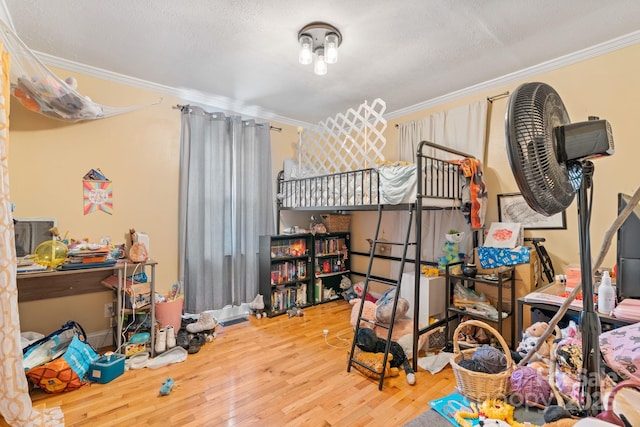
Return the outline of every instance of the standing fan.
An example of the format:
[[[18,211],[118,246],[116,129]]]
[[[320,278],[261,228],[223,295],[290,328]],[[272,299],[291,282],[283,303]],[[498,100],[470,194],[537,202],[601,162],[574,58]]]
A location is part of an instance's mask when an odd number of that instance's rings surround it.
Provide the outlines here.
[[[525,200],[532,209],[546,216],[550,216],[563,211],[570,205],[577,193],[580,249],[580,265],[582,273],[583,310],[579,318],[582,335],[583,371],[581,378],[581,395],[590,415],[598,414],[600,386],[600,357],[598,338],[601,332],[600,320],[594,308],[589,229],[591,204],[588,200],[588,188],[592,191],[593,163],[587,159],[613,154],[614,148],[610,125],[607,121],[589,117],[589,121],[571,124],[565,106],[556,91],[547,84],[537,82],[521,84],[509,97],[506,115],[506,142],[509,162],[517,184]]]

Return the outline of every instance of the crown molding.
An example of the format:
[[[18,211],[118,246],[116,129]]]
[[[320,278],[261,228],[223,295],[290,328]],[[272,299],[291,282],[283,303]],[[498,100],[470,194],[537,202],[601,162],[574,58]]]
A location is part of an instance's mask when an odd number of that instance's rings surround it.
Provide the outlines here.
[[[151,91],[175,97],[188,103],[208,109],[212,108],[229,115],[241,115],[248,119],[267,120],[298,127],[298,126],[309,127],[313,124],[278,115],[262,109],[257,106],[243,105],[237,101],[221,96],[202,93],[188,88],[177,88],[159,84],[95,67],[68,60],[37,51],[32,51],[43,63],[70,71],[126,85]]]
[[[570,65],[627,47],[634,45],[640,42],[640,31],[636,31],[620,37],[546,62],[494,79],[484,82],[438,97],[404,108],[393,111],[385,114],[385,118],[389,120],[408,115],[482,92],[487,91],[509,85],[532,76],[555,70]]]
[[[244,105],[234,100],[216,95],[203,93],[185,88],[175,88],[90,66],[40,52],[34,51],[41,61],[49,65],[107,80],[168,95],[205,108],[213,108],[218,109],[227,114],[238,114],[259,120],[268,120],[292,126],[313,127],[313,124],[278,115],[262,109],[257,106]],[[640,30],[620,37],[540,64],[494,79],[452,92],[411,106],[387,113],[383,116],[388,120],[408,115],[481,92],[508,85],[532,76],[547,72],[633,45],[640,42]]]

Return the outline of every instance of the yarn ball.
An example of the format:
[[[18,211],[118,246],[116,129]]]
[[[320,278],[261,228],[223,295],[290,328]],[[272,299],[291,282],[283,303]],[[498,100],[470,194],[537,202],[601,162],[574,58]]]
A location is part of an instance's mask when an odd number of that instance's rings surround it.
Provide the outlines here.
[[[458,365],[463,368],[467,369],[471,371],[485,373],[489,373],[486,368],[484,364],[478,361],[470,359],[466,359],[459,362]]]
[[[520,404],[529,401],[544,405],[546,405],[550,402],[552,395],[550,387],[546,379],[534,368],[527,366],[520,366],[512,374],[510,380],[512,391],[511,397],[513,401]]]
[[[504,371],[507,367],[507,360],[505,354],[498,349],[489,345],[483,345],[483,346],[475,350],[472,359],[484,365],[486,369],[487,373],[495,374]]]

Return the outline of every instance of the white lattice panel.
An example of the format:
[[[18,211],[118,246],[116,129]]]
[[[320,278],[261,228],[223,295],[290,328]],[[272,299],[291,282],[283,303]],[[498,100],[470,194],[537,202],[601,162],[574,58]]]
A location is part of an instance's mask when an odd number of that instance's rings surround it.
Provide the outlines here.
[[[385,160],[382,152],[386,143],[383,133],[386,129],[387,123],[383,116],[386,106],[385,101],[376,98],[371,104],[363,103],[356,110],[350,109],[345,112],[329,118],[303,133],[299,150],[299,156],[302,171],[308,176],[314,176],[360,169],[374,166],[377,160]]]

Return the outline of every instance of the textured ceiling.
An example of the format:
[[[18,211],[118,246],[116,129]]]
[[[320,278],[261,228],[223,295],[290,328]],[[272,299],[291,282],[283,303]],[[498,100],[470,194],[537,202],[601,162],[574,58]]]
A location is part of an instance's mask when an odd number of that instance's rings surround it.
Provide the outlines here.
[[[68,0],[64,1],[4,0],[17,33],[29,47],[39,53],[45,63],[66,65],[71,69],[110,73],[133,84],[147,84],[177,95],[189,102],[250,116],[293,124],[314,123],[368,100],[384,99],[390,117],[474,87],[491,87],[489,83],[586,50],[597,53],[599,45],[615,46],[640,42],[640,3],[636,0],[553,0],[331,0],[319,1],[297,0],[134,0]],[[297,31],[305,25],[316,20],[329,22],[339,28],[343,36],[338,63],[330,65],[327,76],[314,76],[311,65],[304,66],[297,63]]]

